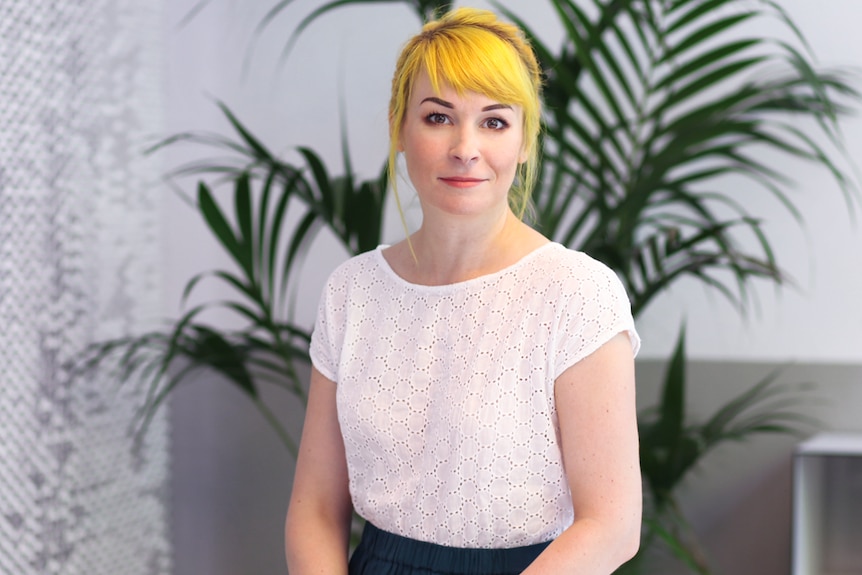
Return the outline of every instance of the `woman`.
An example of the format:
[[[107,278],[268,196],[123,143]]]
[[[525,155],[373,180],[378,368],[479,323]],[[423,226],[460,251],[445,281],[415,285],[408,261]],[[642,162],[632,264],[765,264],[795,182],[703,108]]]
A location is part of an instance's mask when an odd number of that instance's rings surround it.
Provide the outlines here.
[[[540,117],[540,74],[536,59],[519,30],[485,11],[458,9],[425,26],[404,48],[395,69],[390,106],[390,169],[393,183],[397,154],[403,154],[409,178],[416,190],[424,218],[419,229],[402,242],[352,258],[333,273],[324,290],[311,347],[313,365],[308,406],[286,526],[287,559],[291,575],[450,573],[501,574],[609,574],[637,551],[640,532],[641,494],[634,394],[633,358],[639,342],[622,285],[608,268],[583,254],[553,243],[520,220],[528,206],[535,171]],[[352,509],[367,520],[363,539],[348,565],[347,548]]]

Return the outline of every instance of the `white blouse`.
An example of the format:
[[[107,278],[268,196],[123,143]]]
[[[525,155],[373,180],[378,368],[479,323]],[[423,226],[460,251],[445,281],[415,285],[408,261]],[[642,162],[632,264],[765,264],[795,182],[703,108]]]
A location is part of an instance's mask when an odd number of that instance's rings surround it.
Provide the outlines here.
[[[357,513],[383,530],[419,540],[465,548],[506,548],[549,541],[559,535],[573,520],[572,505],[562,461],[554,396],[554,381],[563,372],[623,330],[629,334],[635,354],[640,345],[622,283],[608,267],[582,253],[550,242],[499,272],[450,285],[426,286],[408,283],[392,271],[379,249],[351,258],[334,271],[324,288],[310,350],[313,366],[337,384],[337,411],[346,452],[350,493]]]

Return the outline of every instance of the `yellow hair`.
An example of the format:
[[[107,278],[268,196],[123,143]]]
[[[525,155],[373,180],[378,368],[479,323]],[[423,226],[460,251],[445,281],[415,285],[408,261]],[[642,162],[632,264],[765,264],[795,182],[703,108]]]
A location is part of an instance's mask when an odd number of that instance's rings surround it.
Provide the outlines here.
[[[501,103],[519,106],[523,112],[523,138],[527,160],[519,166],[509,197],[509,205],[520,219],[530,210],[538,163],[538,137],[541,126],[541,73],[536,57],[521,30],[515,26],[501,21],[490,11],[467,8],[458,8],[425,25],[421,32],[408,41],[398,58],[393,78],[389,112],[390,133],[389,178],[404,222],[396,187],[396,157],[405,111],[416,78],[422,70],[427,71],[433,89],[439,93],[441,83],[449,83],[458,94],[469,91],[482,94]]]

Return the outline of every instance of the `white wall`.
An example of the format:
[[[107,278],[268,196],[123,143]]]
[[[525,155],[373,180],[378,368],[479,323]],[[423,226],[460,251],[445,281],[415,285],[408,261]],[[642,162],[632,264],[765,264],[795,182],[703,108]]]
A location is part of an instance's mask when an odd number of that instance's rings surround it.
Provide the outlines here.
[[[168,122],[170,133],[191,130],[215,130],[225,134],[231,131],[212,101],[214,97],[228,104],[246,125],[273,150],[299,162],[293,148],[304,145],[322,155],[328,167],[336,174],[341,170],[341,104],[346,111],[350,148],[354,169],[363,177],[377,176],[388,154],[386,120],[391,74],[400,45],[419,29],[419,20],[404,6],[369,5],[338,10],[318,21],[300,39],[286,64],[279,64],[279,54],[296,22],[324,1],[295,0],[266,33],[256,36],[253,30],[276,0],[213,0],[185,28],[175,28],[198,0],[179,0],[169,5],[170,46],[168,96]],[[222,260],[192,211],[176,197],[170,197],[165,215],[167,280],[165,314],[176,314],[179,296],[188,277]],[[320,241],[333,249],[315,249],[315,260],[307,267],[302,298],[315,303],[325,277],[346,255],[324,237]],[[554,22],[549,4],[539,9],[524,0],[509,3],[532,22]],[[384,242],[400,241],[404,231],[391,205]],[[171,148],[166,151],[168,165],[178,165],[195,155],[191,149]],[[312,324],[314,303],[309,304],[298,319]],[[204,285],[198,295],[203,299],[219,291]],[[195,181],[187,180],[183,189],[192,194]],[[410,217],[410,197],[404,199]],[[246,60],[251,45],[254,55]],[[252,62],[244,72],[244,61]]]
[[[727,181],[728,188],[738,186],[735,197],[756,217],[763,219],[766,233],[775,249],[778,263],[788,272],[794,286],[778,291],[768,283],[758,287],[752,313],[744,321],[722,297],[693,281],[681,282],[642,315],[640,325],[645,334],[644,357],[667,357],[679,324],[687,321],[689,350],[692,358],[712,360],[775,361],[858,363],[862,360],[862,241],[862,229],[853,219],[836,183],[827,171],[808,164],[783,158],[776,165],[780,171],[797,183],[789,195],[799,209],[805,221],[805,228],[800,228],[788,212],[761,190],[754,192],[748,182]],[[827,2],[813,2],[805,0],[781,0],[781,4],[801,28],[823,67],[854,67],[859,87],[858,67],[862,66],[862,41],[855,23],[862,18],[862,4],[853,0],[831,0]],[[858,163],[862,157],[862,118],[850,117],[842,122],[848,155]],[[792,39],[776,23],[764,22],[752,31]]]
[[[296,0],[265,34],[255,37],[253,30],[273,0],[213,0],[188,26],[171,30],[168,95],[170,130],[213,129],[226,133],[227,128],[211,99],[223,99],[271,148],[290,157],[293,146],[306,145],[320,152],[334,171],[340,168],[339,129],[339,100],[343,100],[347,112],[351,152],[356,167],[362,176],[374,176],[386,157],[386,108],[390,74],[398,48],[419,26],[411,11],[401,6],[372,5],[341,10],[324,17],[303,36],[285,65],[279,67],[278,54],[293,23],[323,2]],[[862,361],[862,228],[853,225],[836,184],[824,170],[798,162],[786,162],[780,167],[800,185],[791,194],[807,222],[804,230],[767,194],[730,180],[726,186],[739,186],[739,197],[755,216],[763,218],[780,262],[798,285],[778,292],[769,284],[757,290],[756,305],[745,321],[718,294],[693,281],[680,283],[646,311],[640,322],[644,358],[666,358],[682,321],[687,321],[691,358],[712,359],[821,361],[851,363]],[[862,18],[862,4],[854,0],[807,1],[787,0],[781,3],[802,27],[823,65],[862,66],[862,37],[854,27]],[[166,214],[167,264],[166,314],[175,313],[180,289],[192,272],[212,266],[219,254],[197,225],[196,216],[174,199]],[[526,18],[536,29],[546,31],[549,44],[555,45],[561,30],[548,2],[509,0],[506,5]],[[314,302],[323,277],[344,255],[336,250],[311,266],[303,296]],[[850,157],[862,159],[862,120],[856,117],[843,123]],[[177,23],[197,1],[185,0],[169,3],[170,23]],[[403,232],[392,217],[385,240],[398,240]],[[247,75],[241,71],[250,45],[255,48]],[[176,165],[184,154],[178,149],[168,153],[168,162]],[[772,35],[779,27],[765,23],[762,32]]]

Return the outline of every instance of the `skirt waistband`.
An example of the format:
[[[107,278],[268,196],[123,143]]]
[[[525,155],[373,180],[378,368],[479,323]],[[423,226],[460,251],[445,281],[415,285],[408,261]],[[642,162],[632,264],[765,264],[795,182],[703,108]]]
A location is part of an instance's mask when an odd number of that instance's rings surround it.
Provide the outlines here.
[[[408,575],[412,574],[433,575],[516,575],[522,572],[551,542],[506,549],[480,549],[452,547],[411,539],[384,531],[370,523],[366,522],[361,541],[350,561],[349,575]]]

